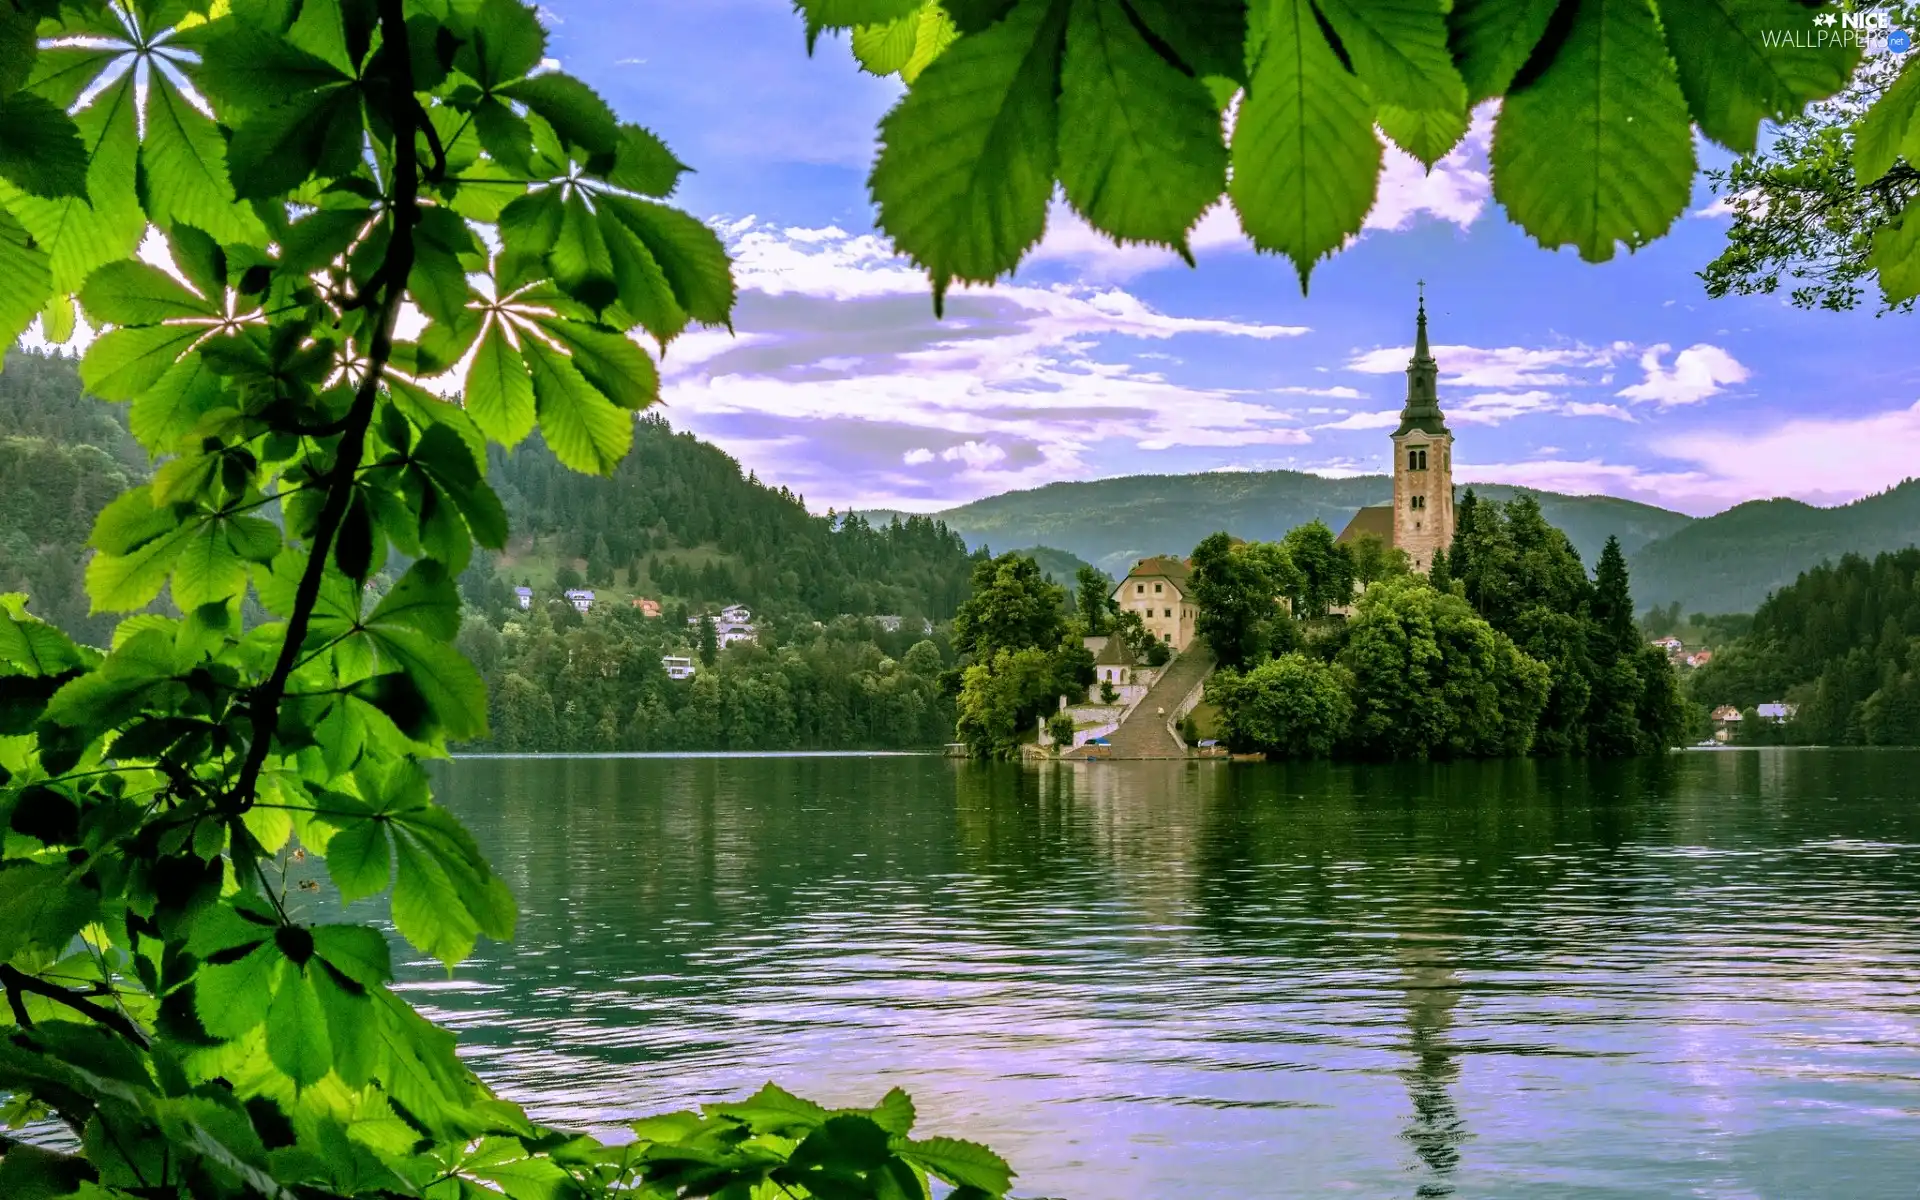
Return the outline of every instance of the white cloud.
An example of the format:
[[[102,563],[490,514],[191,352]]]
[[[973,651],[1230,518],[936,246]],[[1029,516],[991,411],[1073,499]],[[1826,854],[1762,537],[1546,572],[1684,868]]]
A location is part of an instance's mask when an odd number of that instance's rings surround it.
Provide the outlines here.
[[[1439,367],[1441,383],[1457,388],[1520,389],[1572,385],[1582,381],[1581,373],[1611,365],[1619,354],[1631,349],[1627,344],[1618,343],[1598,348],[1582,344],[1542,348],[1516,346],[1485,348],[1461,345],[1438,345],[1430,350]],[[1405,371],[1413,350],[1411,345],[1376,349],[1356,355],[1346,364],[1348,369],[1370,374],[1397,374]]]
[[[1699,403],[1719,393],[1727,385],[1745,382],[1750,374],[1747,368],[1725,350],[1712,344],[1700,343],[1679,352],[1671,368],[1663,366],[1662,358],[1672,348],[1666,344],[1653,345],[1642,354],[1640,364],[1646,376],[1643,382],[1621,389],[1617,394],[1635,402],[1651,402],[1663,407]]]
[[[968,440],[941,452],[940,457],[943,461],[961,463],[971,470],[983,470],[1004,461],[1008,456],[1006,451],[999,446],[972,440]]]
[[[905,452],[902,457],[903,462],[908,465],[920,465],[932,462],[936,456],[930,448],[920,447]]]
[[[1694,464],[1722,482],[1717,492],[1729,500],[1785,495],[1816,503],[1832,503],[1858,498],[1918,475],[1912,447],[1920,443],[1920,402],[1909,407],[1851,417],[1809,417],[1792,419],[1763,430],[1723,429],[1664,438],[1658,448],[1663,455]]]
[[[1398,426],[1401,415],[1399,410],[1384,410],[1382,411],[1353,413],[1339,420],[1314,427],[1324,430],[1376,430]]]
[[[1365,394],[1351,387],[1340,386],[1321,388],[1298,386],[1285,386],[1268,389],[1272,394],[1312,396],[1337,399],[1360,400],[1368,399]]]

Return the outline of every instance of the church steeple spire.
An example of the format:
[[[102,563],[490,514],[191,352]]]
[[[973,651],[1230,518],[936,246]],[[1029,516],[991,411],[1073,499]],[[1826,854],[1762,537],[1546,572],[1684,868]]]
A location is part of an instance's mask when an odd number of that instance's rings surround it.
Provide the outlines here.
[[[1437,396],[1437,365],[1429,350],[1427,318],[1424,307],[1424,285],[1422,281],[1417,316],[1414,354],[1407,369],[1408,383],[1406,404],[1396,438],[1417,429],[1436,435],[1448,434]]]

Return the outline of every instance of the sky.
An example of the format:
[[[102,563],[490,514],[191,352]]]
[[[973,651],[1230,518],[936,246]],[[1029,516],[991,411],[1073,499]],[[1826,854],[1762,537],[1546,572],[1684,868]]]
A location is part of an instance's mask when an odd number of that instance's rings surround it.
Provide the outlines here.
[[[1702,178],[1688,215],[1663,239],[1599,267],[1536,245],[1490,199],[1486,151],[1492,113],[1482,110],[1464,144],[1430,173],[1391,146],[1378,200],[1361,236],[1315,271],[1306,296],[1289,261],[1252,252],[1229,209],[1209,213],[1194,234],[1197,269],[1150,247],[1118,248],[1056,204],[1045,239],[1010,282],[955,293],[936,320],[928,282],[877,233],[865,184],[877,122],[902,89],[856,68],[844,37],[823,36],[811,57],[790,0],[547,0],[551,57],[602,93],[622,118],[652,127],[692,167],[674,200],[718,229],[733,253],[740,295],[732,330],[698,330],[673,343],[664,359],[664,415],[723,448],[764,481],[797,490],[812,508],[932,510],[1046,482],[1136,474],[1287,468],[1337,475],[1385,471],[1413,335],[1416,281],[1424,278],[1443,405],[1456,435],[1456,477],[1627,497],[1699,515],[1778,494],[1837,504],[1920,475],[1920,367],[1911,352],[1913,317],[1800,312],[1780,298],[1708,299],[1696,274],[1722,247],[1727,224]]]

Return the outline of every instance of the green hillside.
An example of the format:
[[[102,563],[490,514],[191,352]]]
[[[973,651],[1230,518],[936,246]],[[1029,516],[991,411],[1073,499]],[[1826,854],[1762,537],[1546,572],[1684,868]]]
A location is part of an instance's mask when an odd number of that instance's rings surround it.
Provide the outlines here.
[[[1644,607],[1678,601],[1686,612],[1752,612],[1770,593],[1793,583],[1802,572],[1851,552],[1867,557],[1920,544],[1920,478],[1844,506],[1820,509],[1789,498],[1750,502],[1691,524],[1630,555],[1637,601]]]
[[[1318,519],[1338,531],[1358,508],[1390,500],[1391,482],[1385,475],[1337,479],[1290,471],[1137,476],[1097,481],[1060,483],[992,497],[935,514],[974,546],[1009,547],[1039,545],[1056,547],[1090,561],[1112,574],[1124,572],[1136,559],[1159,553],[1188,553],[1205,535],[1222,530],[1253,540],[1276,540],[1295,526]],[[1608,536],[1618,536],[1627,553],[1690,524],[1691,517],[1616,498],[1536,492],[1546,518],[1566,532],[1586,563],[1592,564]],[[1521,489],[1495,484],[1475,485],[1477,493],[1503,502]]]

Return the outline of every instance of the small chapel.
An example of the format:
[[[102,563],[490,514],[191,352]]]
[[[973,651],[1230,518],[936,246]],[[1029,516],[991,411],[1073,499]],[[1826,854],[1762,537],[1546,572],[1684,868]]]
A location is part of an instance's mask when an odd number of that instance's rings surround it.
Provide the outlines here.
[[[1436,553],[1445,550],[1452,541],[1455,520],[1451,463],[1452,434],[1446,425],[1437,394],[1437,365],[1430,352],[1423,293],[1418,308],[1415,349],[1407,370],[1407,400],[1394,434],[1393,503],[1361,508],[1336,539],[1345,544],[1369,535],[1406,552],[1415,572],[1429,572]]]

